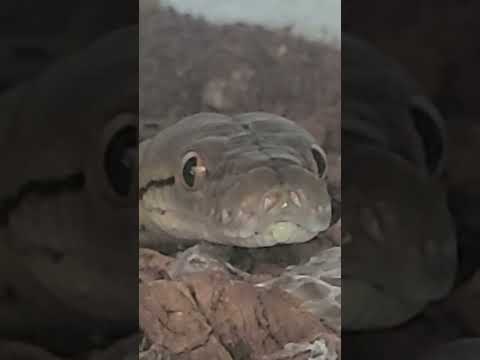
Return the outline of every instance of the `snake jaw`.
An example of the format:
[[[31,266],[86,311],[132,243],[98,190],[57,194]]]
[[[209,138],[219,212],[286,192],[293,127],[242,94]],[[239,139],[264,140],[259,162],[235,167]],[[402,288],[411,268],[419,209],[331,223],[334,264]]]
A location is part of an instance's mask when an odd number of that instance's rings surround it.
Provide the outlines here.
[[[270,237],[277,243],[287,243],[292,242],[293,238],[297,235],[301,229],[297,224],[291,222],[285,221],[281,221],[272,224],[266,229],[265,233]]]
[[[268,247],[282,244],[301,243],[311,240],[318,234],[323,232],[329,228],[331,216],[331,207],[329,204],[325,205],[319,205],[303,212],[297,212],[301,210],[290,205],[284,208],[281,203],[279,209],[280,211],[272,216],[266,216],[262,217],[263,212],[256,212],[246,209],[239,209],[234,212],[230,209],[225,208],[221,210],[215,211],[217,215],[209,228],[208,235],[209,241],[225,244],[229,244],[242,247]]]
[[[296,172],[289,181],[282,184],[275,178],[258,187],[251,190],[259,178],[245,175],[234,184],[237,186],[227,187],[221,196],[217,196],[216,208],[210,209],[207,229],[208,233],[208,241],[244,247],[267,247],[281,244],[302,243],[310,240],[320,233],[328,229],[331,223],[332,213],[331,200],[324,182],[294,168],[292,172]]]

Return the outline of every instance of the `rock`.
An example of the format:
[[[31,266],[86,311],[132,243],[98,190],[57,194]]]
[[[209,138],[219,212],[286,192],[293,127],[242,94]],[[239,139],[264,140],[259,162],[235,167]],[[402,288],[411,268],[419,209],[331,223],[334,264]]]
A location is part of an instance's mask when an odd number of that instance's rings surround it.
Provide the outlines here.
[[[168,272],[169,265],[174,261],[174,259],[163,255],[158,252],[149,249],[141,248],[139,251],[139,278],[141,282],[147,282],[159,279],[164,279],[169,277]]]
[[[325,327],[317,316],[301,307],[299,300],[277,287],[256,286],[255,284],[218,271],[201,271],[180,274],[179,280],[155,280],[143,283],[140,288],[140,325],[148,341],[152,344],[151,351],[162,351],[166,353],[185,356],[185,359],[196,359],[210,358],[229,359],[228,354],[233,354],[234,359],[249,356],[256,359],[282,349],[285,344],[309,341],[321,335],[333,352],[339,337]]]
[[[325,341],[321,340],[317,340],[310,343],[290,343],[285,345],[284,349],[275,353],[271,355],[264,356],[259,360],[289,360],[293,359],[298,360],[336,360],[340,358],[337,352],[333,351],[326,346]]]
[[[283,289],[301,300],[301,307],[312,313],[337,334],[340,335],[341,327],[341,269],[337,266],[340,262],[341,252],[340,247],[334,247],[316,255],[312,256],[308,262],[301,265],[288,267],[286,271],[281,275],[273,279],[257,284],[259,286],[270,288],[274,286]]]

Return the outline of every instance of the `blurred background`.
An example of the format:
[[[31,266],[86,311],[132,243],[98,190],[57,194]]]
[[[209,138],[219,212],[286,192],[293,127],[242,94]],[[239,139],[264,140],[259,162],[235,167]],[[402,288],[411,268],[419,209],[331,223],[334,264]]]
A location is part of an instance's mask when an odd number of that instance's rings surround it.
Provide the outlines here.
[[[341,19],[341,0],[305,0],[296,2],[294,7],[290,0],[266,0],[259,2],[254,0],[238,1],[206,0],[157,0],[157,2],[165,6],[170,6],[180,13],[203,17],[210,22],[217,24],[223,24],[239,22],[254,25],[261,25],[273,30],[291,27],[292,33],[300,35],[312,40],[327,41],[340,45]]]
[[[425,312],[408,323],[385,331],[345,334],[342,338],[345,358],[392,359],[416,358],[426,349],[459,337],[480,337],[480,226],[480,203],[478,159],[480,152],[480,93],[477,88],[480,81],[480,46],[476,35],[480,29],[478,18],[480,5],[477,1],[431,0],[388,1],[367,0],[361,1],[342,1],[342,30],[365,39],[406,68],[438,108],[445,119],[447,128],[447,170],[444,184],[448,194],[448,206],[455,221],[459,253],[459,266],[455,289],[449,296],[427,308]],[[457,354],[458,358],[465,358],[466,354]]]

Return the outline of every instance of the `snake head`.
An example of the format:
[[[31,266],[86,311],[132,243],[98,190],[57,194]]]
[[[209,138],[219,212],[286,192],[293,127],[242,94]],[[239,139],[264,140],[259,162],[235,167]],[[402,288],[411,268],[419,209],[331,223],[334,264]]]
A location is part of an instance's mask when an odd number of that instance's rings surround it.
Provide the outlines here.
[[[332,217],[332,207],[326,184],[327,168],[327,157],[321,147],[317,145],[313,137],[296,123],[276,115],[256,112],[237,115],[232,117],[210,113],[201,113],[184,119],[145,143],[140,166],[141,205],[150,218],[160,229],[176,238],[190,238],[243,247],[260,247],[308,241],[329,227]]]
[[[3,173],[0,197],[0,228],[5,229],[5,238],[0,240],[19,261],[24,270],[43,288],[65,304],[96,319],[111,321],[128,318],[135,324],[136,300],[130,295],[137,290],[137,235],[137,194],[138,94],[138,29],[130,28],[117,31],[96,42],[83,51],[55,63],[40,76],[24,86],[24,92],[17,95],[23,99],[15,109],[15,118],[8,122],[8,137],[0,141],[3,151],[2,162],[10,171]],[[26,289],[18,295],[29,304],[41,298],[41,294],[29,295]]]

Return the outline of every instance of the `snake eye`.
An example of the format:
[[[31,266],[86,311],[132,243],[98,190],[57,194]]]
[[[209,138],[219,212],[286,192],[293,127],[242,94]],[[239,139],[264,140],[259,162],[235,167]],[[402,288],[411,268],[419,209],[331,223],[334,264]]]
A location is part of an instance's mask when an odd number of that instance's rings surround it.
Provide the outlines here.
[[[205,166],[199,155],[195,152],[189,152],[183,157],[182,164],[182,177],[184,185],[189,189],[196,189],[202,178],[204,177],[206,170]]]
[[[321,179],[324,177],[327,171],[327,159],[326,154],[323,149],[319,146],[315,144],[316,145],[312,145],[311,150],[312,155],[316,165],[317,173]]]
[[[108,143],[104,156],[104,162],[105,170],[109,183],[115,192],[121,196],[128,196],[133,186],[136,167],[136,158],[137,154],[136,150],[137,144],[137,131],[135,127],[131,125],[120,128],[113,136]]]
[[[441,115],[435,107],[426,99],[422,97],[416,97],[411,100],[410,108],[410,112],[415,128],[424,148],[425,160],[427,167],[432,174],[439,174],[444,171],[445,161],[445,144],[446,140],[445,131],[445,124]]]

